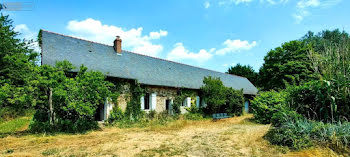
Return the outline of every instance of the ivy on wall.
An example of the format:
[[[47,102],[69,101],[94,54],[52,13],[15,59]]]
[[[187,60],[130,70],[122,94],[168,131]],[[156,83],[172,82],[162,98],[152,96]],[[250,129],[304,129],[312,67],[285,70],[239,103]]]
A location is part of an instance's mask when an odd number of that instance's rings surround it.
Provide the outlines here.
[[[191,100],[195,100],[195,99],[197,95],[197,93],[195,91],[183,88],[179,88],[181,89],[178,89],[178,92],[176,96],[175,97],[173,104],[173,113],[175,114],[179,114],[181,113],[180,108],[180,107],[185,99],[185,98],[190,97],[191,97]],[[194,105],[194,101],[191,101],[191,107],[193,102]]]
[[[136,80],[130,84],[130,92],[131,96],[130,100],[127,104],[125,113],[125,117],[130,119],[131,120],[137,120],[141,118],[142,116],[142,112],[140,102],[140,98],[144,95],[145,91],[145,90]]]

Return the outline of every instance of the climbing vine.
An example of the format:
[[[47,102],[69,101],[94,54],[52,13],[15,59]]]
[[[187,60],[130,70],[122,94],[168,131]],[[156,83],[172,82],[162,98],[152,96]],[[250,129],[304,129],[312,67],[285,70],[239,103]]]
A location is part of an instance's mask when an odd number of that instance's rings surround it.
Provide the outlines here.
[[[130,91],[131,95],[130,100],[127,104],[125,113],[125,117],[130,119],[131,120],[137,120],[141,118],[142,117],[142,113],[140,103],[140,99],[144,94],[145,90],[136,80],[130,84]]]
[[[179,114],[181,113],[180,108],[180,107],[185,99],[185,98],[190,97],[191,97],[191,100],[195,100],[194,98],[196,97],[196,93],[195,91],[182,88],[177,90],[179,91],[178,92],[176,96],[175,97],[173,105],[173,113],[175,114]]]

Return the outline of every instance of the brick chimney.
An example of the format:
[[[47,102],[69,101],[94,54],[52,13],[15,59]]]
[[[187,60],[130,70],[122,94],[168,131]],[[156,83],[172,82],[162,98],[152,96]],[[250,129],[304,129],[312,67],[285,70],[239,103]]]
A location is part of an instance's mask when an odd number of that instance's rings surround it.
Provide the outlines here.
[[[113,46],[115,51],[120,54],[122,53],[121,45],[122,41],[122,39],[120,39],[120,36],[116,36],[116,39],[114,41],[114,46]]]

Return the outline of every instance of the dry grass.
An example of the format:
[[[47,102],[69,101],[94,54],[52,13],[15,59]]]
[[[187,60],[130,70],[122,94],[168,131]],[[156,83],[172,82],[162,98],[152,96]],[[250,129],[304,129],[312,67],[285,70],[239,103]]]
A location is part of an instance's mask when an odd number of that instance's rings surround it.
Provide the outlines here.
[[[46,135],[27,135],[18,137],[10,136],[4,138],[0,138],[0,156],[337,156],[329,149],[316,148],[299,152],[290,152],[283,155],[281,147],[272,146],[266,141],[262,137],[270,127],[269,125],[261,125],[252,123],[246,120],[249,116],[243,116],[226,119],[214,122],[209,120],[197,121],[191,121],[179,120],[172,123],[167,126],[157,126],[145,128],[130,128],[126,129],[112,128],[104,128],[100,131],[95,131],[85,134],[72,135],[66,134],[50,136]]]

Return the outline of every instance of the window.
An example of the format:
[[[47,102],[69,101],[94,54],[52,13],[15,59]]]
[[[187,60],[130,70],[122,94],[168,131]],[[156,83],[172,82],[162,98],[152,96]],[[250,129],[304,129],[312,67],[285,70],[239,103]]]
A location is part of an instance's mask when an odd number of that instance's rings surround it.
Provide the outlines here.
[[[148,93],[146,93],[144,97],[144,110],[149,110],[150,108],[150,94]]]
[[[171,101],[172,100],[168,99],[166,101],[166,105],[165,103],[166,107],[165,105],[167,111],[168,110],[170,109],[170,105]]]

